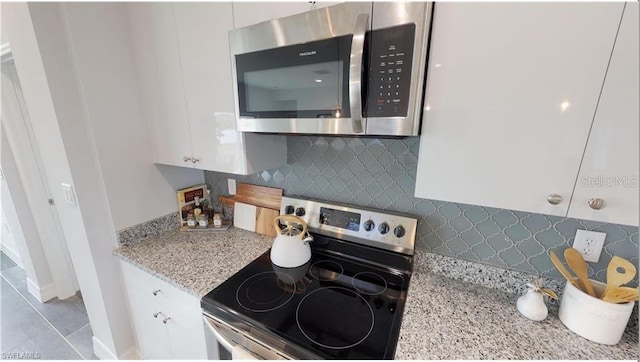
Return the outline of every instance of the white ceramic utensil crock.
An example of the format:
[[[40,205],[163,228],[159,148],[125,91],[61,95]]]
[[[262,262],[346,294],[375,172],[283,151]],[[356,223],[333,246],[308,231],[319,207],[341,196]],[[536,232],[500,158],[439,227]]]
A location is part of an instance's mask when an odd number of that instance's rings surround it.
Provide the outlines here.
[[[280,215],[274,221],[274,225],[277,235],[274,240],[270,254],[271,260],[275,265],[285,268],[293,268],[301,266],[308,262],[311,258],[311,250],[307,236],[307,226],[305,221],[297,216],[289,215]],[[281,230],[279,224],[280,219],[288,226]],[[301,231],[293,226],[294,224],[302,225]]]

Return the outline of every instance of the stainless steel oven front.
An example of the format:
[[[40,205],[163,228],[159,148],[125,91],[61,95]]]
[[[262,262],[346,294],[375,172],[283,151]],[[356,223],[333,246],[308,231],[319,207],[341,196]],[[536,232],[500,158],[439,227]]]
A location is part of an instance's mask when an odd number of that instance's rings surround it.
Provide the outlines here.
[[[234,82],[236,122],[236,130],[246,132],[389,136],[414,136],[419,134],[423,103],[423,93],[432,9],[432,3],[418,2],[355,2],[341,4],[233,30],[229,32]]]

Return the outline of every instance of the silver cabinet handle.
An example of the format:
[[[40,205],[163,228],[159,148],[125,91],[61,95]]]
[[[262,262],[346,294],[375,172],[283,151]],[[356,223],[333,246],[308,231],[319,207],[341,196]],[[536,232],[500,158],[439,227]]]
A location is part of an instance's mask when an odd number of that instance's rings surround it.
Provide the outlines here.
[[[162,291],[159,289],[157,289],[153,291],[152,290],[152,294],[155,296],[157,296],[158,293]]]
[[[155,312],[154,314],[153,312],[153,317],[155,318],[159,318],[157,317],[163,313],[160,312]]]
[[[192,158],[191,160],[193,164],[194,162],[194,164],[200,161],[199,160],[198,158],[197,158]]]
[[[550,204],[554,205],[558,205],[559,204],[563,201],[563,197],[561,195],[557,194],[550,194],[549,196],[548,194],[547,200]]]
[[[169,317],[165,317],[162,321],[163,324],[167,324],[168,320],[172,319]]]
[[[603,199],[597,198],[593,198],[588,200],[588,204],[591,209],[596,210],[600,210],[606,207],[606,203]]]
[[[184,156],[183,159],[184,162],[187,162],[191,160],[191,157]]]
[[[350,109],[352,122],[352,126],[354,133],[363,133],[361,92],[362,86],[362,60],[363,56],[365,35],[369,22],[369,14],[359,14],[356,19],[351,48],[349,70],[349,87]]]

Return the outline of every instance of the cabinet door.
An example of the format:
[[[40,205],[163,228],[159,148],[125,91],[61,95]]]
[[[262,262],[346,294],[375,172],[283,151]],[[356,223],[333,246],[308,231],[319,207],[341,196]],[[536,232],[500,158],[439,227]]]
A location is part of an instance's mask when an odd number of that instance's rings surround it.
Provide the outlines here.
[[[154,360],[161,359],[168,359],[171,355],[171,350],[169,344],[169,336],[167,330],[162,322],[162,315],[156,313],[165,312],[155,297],[154,299],[152,292],[156,286],[148,284],[151,276],[136,268],[126,263],[121,263],[127,292],[131,316],[134,326],[141,358]]]
[[[639,121],[640,117],[638,101],[640,97],[638,81],[639,77],[638,64],[639,64],[638,3],[628,2],[626,7],[611,59],[578,179],[569,210],[569,216],[578,218],[638,226],[639,217],[638,204],[639,131]],[[597,210],[590,207],[588,201],[593,198],[599,198],[605,201],[604,208]]]
[[[201,321],[199,324],[190,323],[185,318],[178,314],[172,314],[166,325],[171,346],[171,359],[189,360],[200,359],[208,359],[204,330],[204,326]]]
[[[232,4],[228,3],[175,3],[175,11],[178,42],[181,56],[188,117],[192,142],[193,156],[197,161],[195,168],[231,173],[242,173],[245,155],[241,133],[235,131],[235,119],[231,62],[229,48],[228,33],[233,27]]]
[[[564,216],[566,214],[619,22],[623,4],[585,3],[437,3],[435,10],[428,74],[428,82],[422,128],[415,195],[417,197]],[[556,206],[547,202],[548,194],[558,194],[565,200]]]
[[[163,164],[192,167],[192,163],[184,161],[184,157],[191,157],[191,147],[190,130],[188,125],[185,98],[178,45],[175,28],[173,5],[168,3],[134,3],[127,5],[127,11],[129,16],[132,46],[140,88],[148,122],[149,130],[154,147],[154,161]]]
[[[313,4],[309,1],[302,1],[298,2],[233,2],[234,16],[233,16],[235,28],[238,28],[278,18],[292,15],[315,9],[337,4],[342,2],[324,1],[320,1]]]

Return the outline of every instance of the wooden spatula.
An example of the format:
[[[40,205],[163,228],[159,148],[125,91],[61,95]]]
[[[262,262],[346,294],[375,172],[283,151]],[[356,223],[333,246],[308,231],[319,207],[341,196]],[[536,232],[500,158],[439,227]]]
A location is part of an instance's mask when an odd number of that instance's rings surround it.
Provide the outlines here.
[[[613,256],[608,266],[607,271],[607,285],[605,290],[602,294],[604,297],[611,288],[612,288],[621,286],[631,281],[635,277],[636,273],[636,269],[634,265],[630,262],[622,258],[617,256]]]
[[[553,251],[549,251],[549,255],[552,262],[561,274],[563,276],[575,287],[578,289],[583,290],[576,282],[573,276],[570,272],[562,263],[558,257]]]
[[[597,297],[594,289],[588,277],[588,270],[587,265],[582,256],[577,249],[573,248],[567,248],[564,252],[565,259],[571,268],[584,286],[588,294],[593,297]]]
[[[620,287],[612,287],[608,288],[604,295],[603,294],[602,300],[609,302],[616,303],[625,303],[631,301],[638,301],[638,288]]]

